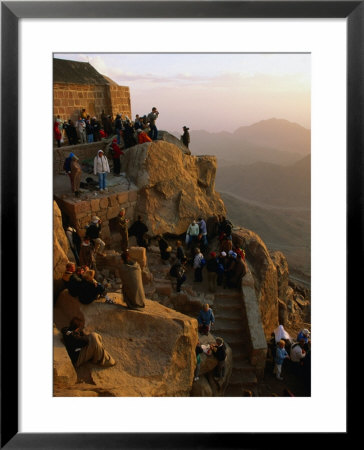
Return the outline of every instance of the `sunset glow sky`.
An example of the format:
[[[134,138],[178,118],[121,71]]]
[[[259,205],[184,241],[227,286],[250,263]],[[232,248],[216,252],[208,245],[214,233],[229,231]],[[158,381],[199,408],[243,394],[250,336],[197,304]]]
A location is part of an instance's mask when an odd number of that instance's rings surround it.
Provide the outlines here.
[[[54,54],[58,58],[88,62],[100,73],[107,76],[119,84],[130,87],[133,120],[136,114],[142,115],[150,113],[152,107],[156,106],[160,113],[157,125],[160,130],[179,131],[185,124],[192,130],[204,129],[211,132],[228,131],[232,132],[241,126],[251,124],[274,117],[289,120],[310,129],[311,65],[310,67],[310,54],[153,54]]]

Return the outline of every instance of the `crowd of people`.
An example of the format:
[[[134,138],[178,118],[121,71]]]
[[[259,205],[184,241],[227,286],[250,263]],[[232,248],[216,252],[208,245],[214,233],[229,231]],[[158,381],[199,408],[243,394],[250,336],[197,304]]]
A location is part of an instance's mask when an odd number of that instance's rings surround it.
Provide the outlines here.
[[[153,107],[151,112],[147,115],[141,116],[137,113],[133,122],[127,115],[117,114],[114,119],[111,115],[106,115],[103,109],[99,120],[96,116],[91,117],[84,108],[81,110],[76,122],[70,118],[66,120],[61,119],[60,115],[57,115],[54,121],[54,136],[59,148],[65,143],[68,145],[73,145],[96,142],[105,138],[109,138],[116,134],[117,144],[126,149],[138,143],[148,142],[158,139],[158,130],[156,124],[159,114],[157,108]],[[184,133],[183,141],[187,140],[188,127],[183,127]]]

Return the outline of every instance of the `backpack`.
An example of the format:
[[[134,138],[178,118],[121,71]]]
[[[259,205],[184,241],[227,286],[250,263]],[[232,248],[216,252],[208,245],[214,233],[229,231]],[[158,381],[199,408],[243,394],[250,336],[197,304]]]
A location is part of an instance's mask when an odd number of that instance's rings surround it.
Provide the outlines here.
[[[64,162],[63,168],[67,173],[71,171],[71,159],[72,159],[71,157],[67,157]]]
[[[200,262],[200,268],[202,269],[206,264],[206,259],[204,258],[202,258]]]

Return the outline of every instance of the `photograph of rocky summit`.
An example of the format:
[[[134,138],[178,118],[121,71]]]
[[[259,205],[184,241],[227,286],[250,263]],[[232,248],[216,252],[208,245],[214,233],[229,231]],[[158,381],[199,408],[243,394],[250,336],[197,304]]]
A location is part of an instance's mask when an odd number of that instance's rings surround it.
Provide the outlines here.
[[[53,303],[53,395],[60,397],[283,397],[307,397],[311,396],[310,155],[310,54],[55,54],[53,61]]]

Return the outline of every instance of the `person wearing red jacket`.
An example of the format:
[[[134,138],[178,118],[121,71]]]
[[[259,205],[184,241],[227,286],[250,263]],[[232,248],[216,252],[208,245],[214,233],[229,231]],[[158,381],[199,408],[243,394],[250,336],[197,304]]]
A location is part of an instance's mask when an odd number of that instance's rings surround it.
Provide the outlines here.
[[[59,122],[56,120],[54,123],[54,131],[55,139],[57,142],[57,146],[60,147],[61,147],[61,144],[62,134],[59,128]]]
[[[119,176],[121,167],[120,166],[120,156],[124,154],[117,143],[117,138],[113,139],[111,146],[112,147],[113,165],[113,171],[115,175]]]
[[[146,142],[152,142],[152,140],[143,130],[139,129],[137,130],[138,144],[142,144]]]

